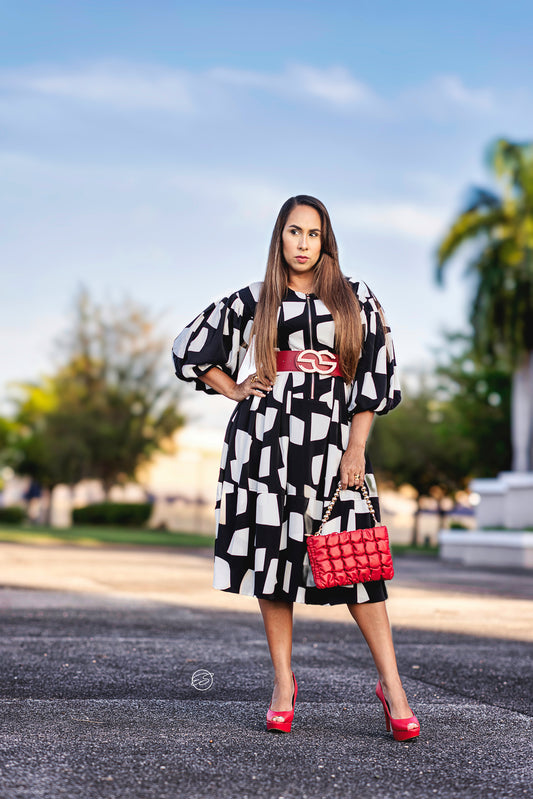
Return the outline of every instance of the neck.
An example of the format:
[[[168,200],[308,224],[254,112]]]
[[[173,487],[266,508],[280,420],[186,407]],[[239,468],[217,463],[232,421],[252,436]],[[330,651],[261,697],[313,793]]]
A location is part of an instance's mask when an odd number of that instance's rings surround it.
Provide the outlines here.
[[[301,276],[299,275],[289,275],[287,284],[289,288],[293,289],[293,290],[305,293],[312,293],[314,286],[314,281],[313,276],[310,277],[306,275]]]

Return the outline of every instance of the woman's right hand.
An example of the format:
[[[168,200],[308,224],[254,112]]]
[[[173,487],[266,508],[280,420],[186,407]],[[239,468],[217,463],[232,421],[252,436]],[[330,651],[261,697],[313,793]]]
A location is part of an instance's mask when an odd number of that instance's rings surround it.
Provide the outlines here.
[[[239,402],[251,395],[262,397],[266,396],[266,392],[271,392],[273,384],[269,382],[263,382],[254,375],[249,375],[242,383],[235,383],[229,395],[229,398]]]

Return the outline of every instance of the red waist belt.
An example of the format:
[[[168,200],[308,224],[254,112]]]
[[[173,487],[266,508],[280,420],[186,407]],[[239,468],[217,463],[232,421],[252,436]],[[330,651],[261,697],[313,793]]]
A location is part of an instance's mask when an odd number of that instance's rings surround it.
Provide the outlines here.
[[[299,351],[288,350],[277,352],[277,371],[299,371],[307,373],[316,373],[333,376],[343,376],[338,364],[338,359],[336,355],[327,350],[318,351],[310,349]]]

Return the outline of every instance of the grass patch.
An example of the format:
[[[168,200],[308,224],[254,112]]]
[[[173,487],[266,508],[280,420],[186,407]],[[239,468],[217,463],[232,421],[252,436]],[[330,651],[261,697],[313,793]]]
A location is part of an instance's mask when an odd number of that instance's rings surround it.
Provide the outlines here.
[[[65,529],[59,529],[42,526],[21,526],[10,524],[0,524],[0,541],[34,544],[68,543],[89,546],[121,544],[134,546],[169,547],[212,548],[214,544],[214,536],[192,533],[107,526],[97,526],[79,525]],[[415,547],[409,544],[390,544],[393,556],[418,555],[438,557],[439,547],[422,545]]]
[[[193,533],[179,532],[172,532],[139,528],[111,527],[78,525],[70,528],[62,529],[40,526],[18,526],[6,524],[0,524],[0,541],[35,544],[66,543],[89,546],[94,546],[110,544],[118,544],[138,546],[173,547],[213,547],[215,537]]]
[[[429,546],[423,545],[415,546],[408,544],[391,544],[391,552],[393,556],[414,555],[419,555],[433,557],[437,557],[439,553],[439,546]]]

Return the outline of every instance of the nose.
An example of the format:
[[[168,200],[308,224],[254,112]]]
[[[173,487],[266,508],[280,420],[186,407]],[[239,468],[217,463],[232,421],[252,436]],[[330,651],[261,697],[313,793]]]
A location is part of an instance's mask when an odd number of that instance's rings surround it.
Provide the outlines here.
[[[299,238],[298,248],[301,250],[305,250],[308,248],[307,239],[306,235],[302,233]]]

